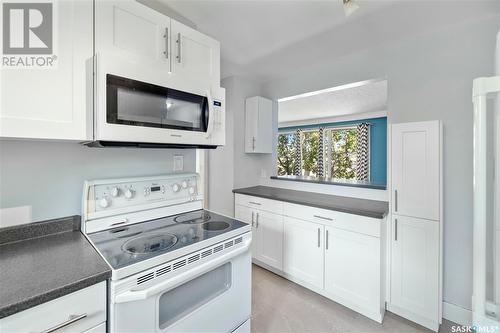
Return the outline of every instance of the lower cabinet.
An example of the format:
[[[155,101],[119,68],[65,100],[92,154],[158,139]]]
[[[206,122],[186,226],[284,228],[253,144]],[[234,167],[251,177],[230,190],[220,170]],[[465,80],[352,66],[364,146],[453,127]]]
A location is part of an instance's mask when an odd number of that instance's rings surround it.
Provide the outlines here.
[[[319,224],[304,221],[286,216],[284,218],[284,272],[306,283],[318,288],[323,288],[324,260],[324,226]]]
[[[375,237],[331,227],[325,227],[325,275],[324,288],[326,292],[334,297],[338,302],[354,309],[376,320],[380,319],[381,314],[380,309],[384,307],[383,295],[381,293],[381,252],[380,239]]]
[[[283,269],[283,216],[277,214],[239,205],[235,205],[235,217],[240,220],[248,223],[252,225],[252,257],[276,269],[281,270]]]
[[[393,215],[392,224],[391,255],[392,253],[391,268],[391,310],[396,313],[436,331],[439,326],[439,228],[439,222],[403,216]]]
[[[0,320],[0,332],[7,332],[11,333],[18,332],[68,332],[76,333],[80,332],[103,333],[106,331],[106,313],[107,295],[106,282],[102,282],[97,284],[61,297],[1,319]]]

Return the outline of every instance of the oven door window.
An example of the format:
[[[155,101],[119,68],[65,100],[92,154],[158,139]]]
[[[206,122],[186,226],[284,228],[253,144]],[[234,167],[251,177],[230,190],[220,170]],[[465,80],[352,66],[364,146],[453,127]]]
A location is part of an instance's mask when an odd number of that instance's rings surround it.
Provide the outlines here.
[[[136,126],[162,128],[206,132],[208,125],[208,101],[207,97],[133,80],[107,74],[106,111],[107,123]]]
[[[230,289],[232,282],[231,263],[229,262],[196,278],[189,281],[177,287],[162,294],[159,299],[159,326],[161,330],[165,329],[210,301]]]

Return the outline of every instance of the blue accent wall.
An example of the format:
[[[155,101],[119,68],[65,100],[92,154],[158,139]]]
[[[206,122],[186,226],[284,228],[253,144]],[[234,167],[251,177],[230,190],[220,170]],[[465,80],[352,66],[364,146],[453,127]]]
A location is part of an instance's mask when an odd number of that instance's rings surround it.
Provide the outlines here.
[[[297,129],[308,129],[322,127],[332,127],[339,126],[356,125],[363,122],[371,123],[370,130],[370,181],[379,184],[387,184],[387,117],[378,117],[380,118],[358,119],[360,120],[337,122],[325,123],[279,128],[277,132],[293,131]]]

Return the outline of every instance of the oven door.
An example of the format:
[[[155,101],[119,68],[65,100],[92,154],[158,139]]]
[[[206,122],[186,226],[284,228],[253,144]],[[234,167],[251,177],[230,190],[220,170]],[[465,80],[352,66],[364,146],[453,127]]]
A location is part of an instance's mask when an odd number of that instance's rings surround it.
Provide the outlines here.
[[[111,295],[110,318],[110,332],[233,332],[249,319],[251,310],[251,266],[250,239],[241,247],[237,247],[209,260],[200,262],[194,265],[187,265],[185,270],[179,270],[168,278],[156,283],[151,282],[145,288],[137,290],[131,289],[122,291]]]

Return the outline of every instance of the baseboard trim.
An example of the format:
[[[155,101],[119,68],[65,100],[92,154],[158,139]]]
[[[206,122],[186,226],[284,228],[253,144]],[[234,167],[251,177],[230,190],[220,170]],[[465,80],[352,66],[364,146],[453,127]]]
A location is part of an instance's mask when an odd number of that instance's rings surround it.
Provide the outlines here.
[[[461,307],[451,303],[443,302],[443,318],[461,325],[466,326],[472,326],[472,311]]]

